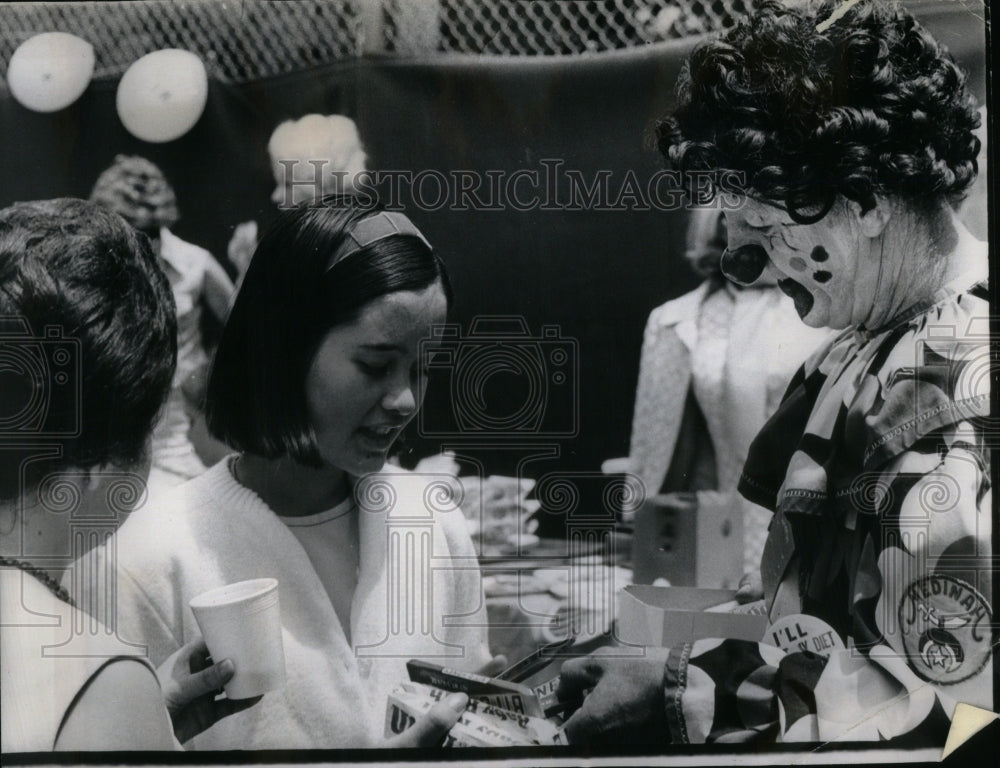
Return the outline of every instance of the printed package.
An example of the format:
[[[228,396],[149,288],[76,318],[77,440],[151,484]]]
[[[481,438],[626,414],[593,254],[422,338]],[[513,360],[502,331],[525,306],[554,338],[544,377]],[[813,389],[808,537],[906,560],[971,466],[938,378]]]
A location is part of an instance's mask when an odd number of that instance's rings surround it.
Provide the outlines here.
[[[471,699],[482,701],[498,708],[508,710],[514,713],[537,717],[543,717],[543,710],[538,698],[532,690],[526,686],[459,670],[447,668],[419,660],[410,660],[407,664],[409,678],[413,681],[451,692],[465,692]]]
[[[480,747],[559,745],[568,743],[558,725],[541,718],[509,711],[475,699],[470,699],[466,710],[448,733],[443,743],[444,747]],[[388,738],[402,733],[435,704],[450,695],[449,691],[416,682],[404,682],[397,685],[389,695],[384,733]]]

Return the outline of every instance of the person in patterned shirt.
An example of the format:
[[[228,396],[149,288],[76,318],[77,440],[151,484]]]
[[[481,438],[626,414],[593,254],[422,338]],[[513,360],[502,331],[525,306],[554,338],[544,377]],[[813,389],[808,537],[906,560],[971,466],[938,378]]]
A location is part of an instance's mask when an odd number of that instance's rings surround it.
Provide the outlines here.
[[[775,277],[806,325],[842,330],[808,359],[790,383],[782,403],[751,445],[738,488],[746,498],[774,511],[761,562],[760,596],[771,623],[761,642],[708,637],[673,648],[649,649],[640,662],[613,653],[571,660],[562,667],[559,697],[576,708],[565,727],[574,743],[644,743],[890,741],[901,746],[943,745],[957,701],[992,709],[994,627],[991,614],[990,353],[987,249],[955,218],[952,207],[977,177],[977,107],[950,55],[910,15],[883,1],[785,5],[767,0],[731,31],[696,48],[681,75],[677,109],[658,126],[659,147],[681,175],[715,169],[727,183],[715,191],[742,203],[726,213],[730,243],[721,265],[728,278],[742,284]]]

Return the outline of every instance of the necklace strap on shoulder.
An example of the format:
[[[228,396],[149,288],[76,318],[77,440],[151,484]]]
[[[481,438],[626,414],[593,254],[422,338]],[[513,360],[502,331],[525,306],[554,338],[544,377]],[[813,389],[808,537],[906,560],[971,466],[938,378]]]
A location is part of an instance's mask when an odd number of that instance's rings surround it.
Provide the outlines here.
[[[0,567],[14,567],[30,575],[43,584],[55,597],[73,607],[76,607],[75,603],[69,594],[67,590],[63,587],[44,570],[30,563],[13,558],[4,556],[0,556]]]

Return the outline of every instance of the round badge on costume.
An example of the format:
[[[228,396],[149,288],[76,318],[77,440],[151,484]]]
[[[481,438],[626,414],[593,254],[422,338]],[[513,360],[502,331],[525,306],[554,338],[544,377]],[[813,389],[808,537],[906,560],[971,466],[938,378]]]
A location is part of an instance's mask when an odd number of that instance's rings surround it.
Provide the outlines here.
[[[921,678],[940,684],[955,684],[974,676],[983,668],[990,655],[992,630],[990,607],[984,597],[970,584],[953,576],[942,574],[931,574],[912,583],[906,591],[899,606],[899,624],[904,647],[912,667]]]
[[[161,143],[175,140],[189,131],[202,115],[207,101],[208,85],[206,70],[199,57],[188,51],[177,49],[164,49],[143,56],[129,67],[119,83],[116,101],[118,114],[125,128],[136,137],[146,142]]]
[[[46,113],[66,108],[81,96],[90,82],[95,66],[94,50],[90,43],[72,34],[61,32],[48,32],[33,36],[21,44],[14,52],[8,64],[7,80],[12,94],[17,101],[30,110]]]

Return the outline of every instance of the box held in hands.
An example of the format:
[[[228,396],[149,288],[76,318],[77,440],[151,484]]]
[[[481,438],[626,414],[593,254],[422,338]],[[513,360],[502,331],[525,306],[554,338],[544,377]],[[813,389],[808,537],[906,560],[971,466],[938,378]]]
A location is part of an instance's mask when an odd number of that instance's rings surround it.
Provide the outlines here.
[[[465,692],[469,697],[512,712],[539,718],[544,717],[543,710],[535,693],[526,686],[459,670],[445,668],[438,665],[418,660],[411,660],[406,664],[411,681],[435,687],[450,692]]]

